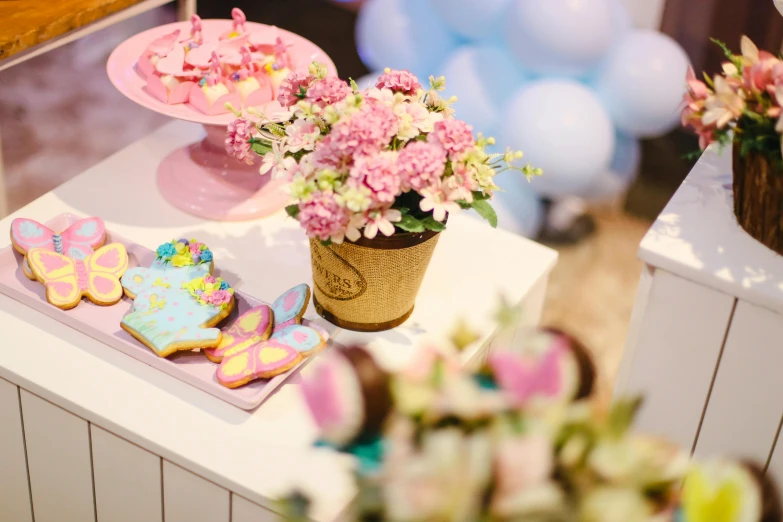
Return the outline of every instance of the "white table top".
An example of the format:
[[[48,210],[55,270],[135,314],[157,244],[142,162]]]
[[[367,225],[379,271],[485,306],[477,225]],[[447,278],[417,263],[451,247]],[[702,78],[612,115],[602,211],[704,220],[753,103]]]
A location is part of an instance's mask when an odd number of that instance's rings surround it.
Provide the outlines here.
[[[293,484],[317,493],[316,519],[332,520],[344,509],[354,494],[348,472],[352,461],[331,451],[310,447],[317,433],[298,391],[299,375],[295,375],[255,411],[245,412],[152,368],[0,294],[0,319],[4,340],[0,345],[0,375],[110,431],[257,503],[273,508],[272,501]],[[22,216],[42,221],[62,212],[102,216],[109,230],[152,248],[175,237],[193,236],[210,245],[223,276],[234,286],[269,302],[289,287],[302,282],[311,283],[309,249],[304,233],[283,212],[263,220],[237,223],[207,222],[180,212],[164,201],[155,187],[155,172],[162,158],[176,148],[199,139],[204,131],[199,125],[174,121],[1,221],[0,228],[9,229],[12,218]],[[372,349],[388,366],[399,366],[410,359],[424,331],[437,336],[448,331],[458,316],[465,316],[487,339],[494,329],[491,314],[502,291],[512,303],[520,300],[554,267],[556,252],[523,238],[497,230],[461,214],[451,218],[435,252],[410,320],[395,330],[374,335],[334,330],[332,336],[339,344],[372,339]]]
[[[730,147],[719,154],[716,146],[711,146],[703,155],[653,225],[641,243],[639,256],[645,262],[701,284],[758,305],[783,313],[783,258],[747,234],[738,224],[733,212],[732,172]]]

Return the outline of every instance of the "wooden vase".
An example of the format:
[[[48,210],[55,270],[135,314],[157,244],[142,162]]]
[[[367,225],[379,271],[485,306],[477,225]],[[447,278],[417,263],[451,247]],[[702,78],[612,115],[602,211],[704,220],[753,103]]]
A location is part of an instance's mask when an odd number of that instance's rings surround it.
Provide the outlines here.
[[[733,178],[734,212],[740,226],[755,239],[779,254],[783,255],[783,171],[772,163],[767,156],[753,152],[741,156],[739,146],[735,144],[733,151]]]

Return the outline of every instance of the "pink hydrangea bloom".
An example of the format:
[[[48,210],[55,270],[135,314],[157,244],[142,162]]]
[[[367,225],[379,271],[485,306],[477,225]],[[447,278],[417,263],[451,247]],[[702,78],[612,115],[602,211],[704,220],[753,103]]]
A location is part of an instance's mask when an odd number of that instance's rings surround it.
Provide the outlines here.
[[[439,143],[448,153],[451,159],[458,159],[461,155],[475,146],[475,141],[472,132],[472,127],[461,120],[447,119],[435,123],[433,131],[428,136],[428,141],[432,143]]]
[[[300,93],[302,87],[306,89],[306,91],[315,78],[310,75],[304,75],[293,72],[283,81],[278,90],[278,101],[284,108],[288,108],[296,104],[301,99],[296,95]]]
[[[308,236],[325,241],[331,238],[341,240],[350,219],[350,215],[347,209],[339,206],[333,193],[329,192],[317,192],[312,194],[311,198],[299,205],[300,211],[298,217],[300,224],[306,231]]]
[[[216,278],[215,277],[211,275],[208,275],[204,277],[204,282],[208,284],[212,284],[216,282]]]
[[[314,163],[321,166],[341,168],[351,163],[354,158],[376,154],[384,147],[388,145],[395,134],[398,126],[398,120],[391,108],[379,103],[375,104],[368,104],[348,119],[335,124],[328,135],[316,145],[314,153]]]
[[[386,203],[393,203],[395,199],[401,192],[401,182],[396,162],[397,156],[396,152],[389,151],[370,156],[358,157],[350,171],[350,176],[357,182],[362,183],[372,191],[372,198],[375,202]]]
[[[344,81],[334,76],[330,76],[315,82],[310,85],[307,91],[306,98],[310,101],[322,107],[336,103],[343,100],[352,92],[350,86]]]
[[[401,92],[408,95],[412,95],[422,88],[417,78],[413,74],[406,70],[389,70],[388,72],[384,72],[379,78],[375,86],[380,89],[387,88],[395,92]]]
[[[253,154],[251,148],[250,140],[252,136],[252,131],[256,128],[244,118],[240,118],[235,120],[228,125],[225,147],[228,154],[233,157],[248,164],[253,164]]]
[[[408,143],[399,154],[397,165],[401,181],[402,190],[407,191],[411,189],[419,191],[440,179],[444,172],[447,158],[445,149],[438,144],[419,141]]]
[[[195,253],[200,253],[200,245],[197,243],[190,243],[189,246],[189,251],[192,253],[197,254]]]

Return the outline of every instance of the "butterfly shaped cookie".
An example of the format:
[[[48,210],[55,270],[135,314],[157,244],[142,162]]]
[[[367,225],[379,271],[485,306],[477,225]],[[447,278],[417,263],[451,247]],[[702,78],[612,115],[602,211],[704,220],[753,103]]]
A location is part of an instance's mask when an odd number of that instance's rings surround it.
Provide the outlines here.
[[[84,295],[93,303],[101,305],[113,305],[121,299],[123,293],[119,278],[128,268],[128,257],[125,247],[120,242],[103,246],[89,255],[83,260],[70,258],[45,248],[34,248],[28,251],[27,257],[32,273],[37,280],[45,285],[47,302],[62,309],[69,309],[77,306]]]
[[[224,342],[214,350],[204,350],[207,357],[214,361],[221,361],[216,376],[220,383],[230,388],[236,388],[257,379],[270,378],[288,370],[298,363],[301,359],[314,353],[326,344],[326,333],[300,323],[309,302],[310,290],[306,284],[300,284],[281,295],[270,307],[262,305],[251,310],[238,319],[239,323],[248,313],[257,312],[260,318],[268,317],[275,322],[270,334],[268,325],[254,320],[245,324],[253,328],[236,327],[236,323],[229,328]]]
[[[76,221],[64,231],[57,233],[37,221],[25,218],[17,218],[12,221],[11,230],[11,239],[14,249],[25,256],[31,248],[41,248],[61,254],[72,259],[83,260],[96,249],[105,243],[106,237],[106,232],[103,220],[98,217],[91,217]],[[26,258],[23,265],[23,271],[28,278],[35,279],[29,267],[29,263]]]

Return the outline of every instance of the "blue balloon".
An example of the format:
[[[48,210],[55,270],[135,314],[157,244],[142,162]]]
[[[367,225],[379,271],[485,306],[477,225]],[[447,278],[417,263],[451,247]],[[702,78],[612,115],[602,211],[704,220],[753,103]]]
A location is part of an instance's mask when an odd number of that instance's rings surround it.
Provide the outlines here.
[[[624,133],[643,138],[660,136],[670,130],[679,123],[679,108],[685,88],[684,80],[689,63],[688,57],[676,41],[665,35],[652,31],[636,31],[628,35],[613,50],[599,72],[595,84],[597,90],[618,129]]]
[[[446,89],[443,96],[457,95],[458,100],[454,106],[458,118],[466,121],[474,127],[474,132],[480,132],[489,137],[498,129],[501,117],[504,113],[511,94],[522,85],[526,78],[513,59],[506,50],[490,45],[463,46],[448,57],[444,65],[437,73],[446,77]]]
[[[474,40],[482,40],[496,32],[497,25],[512,0],[429,0],[435,10],[445,22],[449,28],[461,36]]]
[[[612,11],[609,0],[514,0],[509,10],[506,22],[506,38],[510,50],[525,69],[537,74],[580,77],[588,73],[610,49],[612,42]]]
[[[610,200],[625,192],[633,181],[638,172],[641,162],[641,145],[638,139],[621,133],[617,133],[615,151],[610,167],[595,179],[584,193],[584,197],[589,200],[600,201]]]
[[[527,181],[523,174],[512,171],[508,171],[499,175],[495,178],[496,184],[502,189],[495,192],[494,196],[490,202],[498,215],[498,227],[505,230],[527,237],[535,238],[540,230],[544,219],[543,205],[533,187],[539,179],[534,179],[531,183]]]
[[[382,70],[387,67],[394,69],[407,69],[421,78],[426,78],[442,60],[457,44],[457,38],[446,28],[427,0],[368,0],[359,12],[356,28],[357,45],[360,56],[367,67],[373,70]]]
[[[608,115],[592,91],[576,81],[547,79],[535,81],[522,88],[512,98],[500,135],[500,144],[524,151],[526,161],[544,170],[543,176],[533,181],[533,188],[541,194],[553,197],[582,194],[597,176],[609,168],[615,146],[615,133]]]

